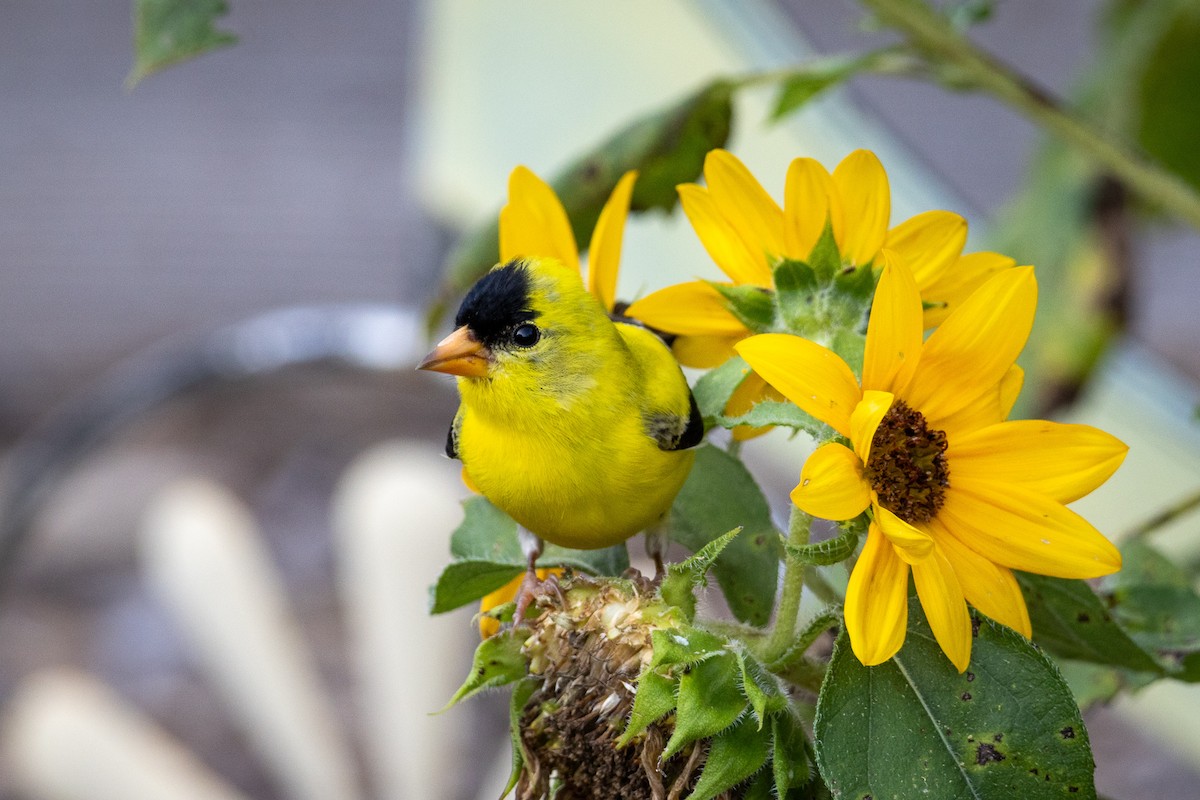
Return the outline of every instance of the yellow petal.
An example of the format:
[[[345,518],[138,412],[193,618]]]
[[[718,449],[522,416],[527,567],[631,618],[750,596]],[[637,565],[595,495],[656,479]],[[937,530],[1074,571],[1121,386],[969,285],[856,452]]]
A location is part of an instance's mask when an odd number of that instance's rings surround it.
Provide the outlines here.
[[[898,253],[912,271],[917,285],[923,288],[937,280],[959,257],[966,242],[968,229],[966,219],[949,211],[934,210],[919,214],[892,228],[887,234],[883,247]]]
[[[886,536],[900,558],[911,565],[919,563],[928,558],[934,549],[934,542],[930,534],[913,526],[899,517],[889,510],[876,503],[874,506],[875,522]]]
[[[921,604],[935,638],[941,648],[960,673],[966,670],[970,660],[972,632],[972,624],[961,587],[951,564],[943,554],[935,549],[929,558],[912,566],[914,582]]]
[[[853,652],[864,665],[873,666],[887,661],[899,650],[904,641],[907,623],[908,565],[898,557],[882,532],[873,522],[869,529],[867,540],[850,577],[846,592],[845,621]]]
[[[864,464],[868,463],[870,455],[870,448],[878,426],[894,402],[894,396],[887,392],[868,390],[863,393],[863,399],[859,402],[851,416],[851,432],[850,437],[855,453]]]
[[[930,284],[922,284],[922,298],[928,303],[937,304],[925,310],[924,327],[928,329],[942,323],[948,315],[997,272],[1016,266],[1014,259],[992,252],[978,252],[961,256]]]
[[[842,359],[830,350],[808,340],[788,334],[762,334],[743,340],[734,348],[761,377],[804,411],[826,423],[845,436],[850,436],[850,416],[862,397],[855,375]]]
[[[505,262],[514,258],[535,256],[552,257],[576,271],[580,269],[578,248],[566,212],[553,189],[525,166],[517,166],[510,175],[508,203],[501,209],[499,222],[500,234],[500,261]]]
[[[949,533],[989,561],[1014,569],[1062,578],[1091,578],[1109,574],[1121,568],[1120,552],[1087,521],[1055,500],[1016,485],[1007,484],[1001,489],[979,482],[958,480],[951,465],[951,486],[946,493],[946,501],[936,517]]]
[[[724,218],[710,192],[696,184],[684,184],[677,187],[681,205],[693,228],[710,256],[726,275],[736,283],[771,287],[772,275],[764,251],[749,249],[731,222]]]
[[[963,408],[984,394],[995,389],[1005,377],[1023,347],[1031,329],[1037,300],[1037,285],[1031,267],[1003,271],[995,276],[969,298],[937,328],[925,343],[917,370],[908,386],[897,393],[912,407],[922,412],[932,427],[946,429],[937,422]]]
[[[1019,365],[1013,364],[1001,382],[999,390],[1000,399],[1001,421],[1009,417],[1023,387],[1025,375],[1024,371]]]
[[[607,311],[613,311],[623,235],[637,172],[629,171],[619,180],[600,214],[592,235],[588,255],[588,290],[601,301]]]
[[[724,299],[720,293],[705,281],[694,281],[670,286],[652,293],[632,303],[625,313],[630,317],[636,319],[653,328],[675,334],[709,336],[748,335],[748,330],[728,310]]]
[[[856,150],[847,156],[835,169],[832,176],[840,201],[843,217],[839,227],[836,218],[834,231],[843,261],[858,265],[865,264],[873,260],[883,245],[887,232],[890,214],[890,191],[886,172],[876,156],[868,150]]]
[[[672,350],[678,361],[685,366],[701,369],[710,369],[724,363],[730,358],[736,355],[734,348],[737,343],[750,334],[749,330],[743,330],[740,334],[730,335],[681,335],[676,337],[672,344]]]
[[[811,158],[796,158],[789,166],[786,179],[784,211],[785,219],[785,253],[789,258],[807,261],[812,250],[825,228],[835,217],[838,221],[835,227],[841,229],[841,210],[837,201],[832,177],[822,164]]]
[[[704,174],[709,190],[720,212],[733,226],[749,250],[777,256],[784,252],[784,219],[782,210],[739,159],[726,150],[714,149],[705,157]]]
[[[1110,434],[1090,426],[1038,420],[1020,420],[996,424],[952,440],[946,454],[951,466],[953,479],[1003,484],[1016,484],[1064,503],[1069,503],[1091,492],[1107,480],[1124,460],[1128,447]]]
[[[904,263],[891,260],[890,251],[885,251],[885,265],[876,288],[869,319],[864,355],[862,386],[866,388],[897,392],[909,383],[916,369],[920,358],[923,339],[921,298],[912,274]]]
[[[864,511],[871,501],[869,488],[863,477],[863,464],[853,452],[841,444],[831,443],[819,447],[804,463],[799,483],[791,493],[792,502],[803,511],[817,518],[838,521],[852,519]]]
[[[1024,372],[1019,366],[1014,364],[997,386],[981,395],[948,417],[937,419],[937,427],[944,431],[951,442],[961,436],[983,428],[1003,422],[1008,417],[1019,394],[1023,382]]]
[[[967,601],[978,610],[992,619],[1013,629],[1027,638],[1032,637],[1032,628],[1026,604],[1019,585],[1011,570],[994,564],[965,545],[945,530],[939,521],[935,519],[929,525],[941,551],[953,566]]]

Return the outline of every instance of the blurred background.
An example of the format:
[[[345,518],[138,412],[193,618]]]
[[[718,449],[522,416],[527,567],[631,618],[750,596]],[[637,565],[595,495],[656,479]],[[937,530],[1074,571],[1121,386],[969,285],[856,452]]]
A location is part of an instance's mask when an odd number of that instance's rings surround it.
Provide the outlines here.
[[[494,216],[516,163],[548,177],[630,119],[674,101],[712,77],[787,66],[813,54],[863,50],[888,37],[862,28],[857,2],[517,2],[232,2],[222,23],[238,43],[123,88],[132,63],[130,0],[8,2],[0,3],[0,427],[6,485],[0,525],[0,703],[5,720],[0,798],[145,797],[494,797],[507,774],[504,700],[495,697],[431,718],[465,672],[475,637],[468,612],[428,621],[424,593],[444,564],[462,490],[453,463],[436,458],[455,404],[452,384],[411,370],[428,347],[421,316],[439,286],[441,264],[458,234]],[[810,154],[830,166],[855,147],[874,148],[890,172],[894,222],[929,208],[955,209],[971,221],[970,250],[993,246],[1038,267],[1041,241],[1019,235],[1023,201],[1047,149],[1040,130],[993,99],[915,81],[861,77],[772,126],[769,94],[739,93],[732,148],[777,198],[791,157]],[[1200,236],[1117,200],[1117,217],[1098,215],[1120,258],[1043,284],[1043,307],[1104,285],[1116,292],[1114,321],[1128,321],[1062,415],[1099,424],[1132,444],[1126,468],[1080,510],[1113,537],[1200,484],[1200,436],[1194,421],[1200,375]],[[1089,714],[1101,793],[1116,798],[1189,797],[1200,777],[1200,731],[1180,732],[1200,700],[1191,688],[1168,685]],[[1122,2],[1007,0],[971,36],[1055,94],[1088,101]],[[681,215],[646,214],[629,223],[619,296],[629,299],[680,279],[717,274]],[[122,747],[90,761],[79,754],[107,724],[162,769],[122,785]],[[753,467],[782,501],[804,454],[768,441]],[[240,532],[229,556],[187,547],[195,519]],[[1159,533],[1165,548],[1188,559],[1199,553],[1193,518]],[[1043,342],[1068,337],[1069,315],[1041,325]]]

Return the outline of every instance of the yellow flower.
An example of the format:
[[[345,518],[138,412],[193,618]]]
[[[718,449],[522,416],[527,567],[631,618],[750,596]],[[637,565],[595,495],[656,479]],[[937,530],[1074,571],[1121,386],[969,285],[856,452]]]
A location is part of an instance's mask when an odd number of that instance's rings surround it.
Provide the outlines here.
[[[500,238],[499,246],[501,263],[520,257],[553,257],[570,267],[582,271],[580,255],[566,211],[552,188],[526,167],[518,166],[509,174],[508,203],[501,209],[499,219]],[[602,210],[592,234],[588,255],[587,287],[611,313],[615,304],[615,295],[624,228],[637,175],[637,171],[628,171],[618,182]]]
[[[486,639],[498,633],[500,628],[500,621],[490,616],[486,616],[487,612],[515,599],[525,577],[525,573],[522,573],[503,586],[484,596],[480,603],[479,617],[478,621],[481,638]],[[540,568],[535,571],[539,580],[544,581],[551,575],[561,576],[565,571],[561,568]]]
[[[868,537],[848,583],[845,607],[846,626],[855,655],[868,666],[890,659],[905,641],[909,571],[937,642],[960,672],[970,663],[971,625],[964,599],[983,613],[1029,637],[1032,632],[1028,613],[1012,569],[1065,578],[1092,578],[1119,570],[1121,555],[1095,528],[1065,506],[1101,485],[1123,461],[1127,447],[1109,434],[1088,426],[1039,421],[1006,421],[1024,376],[1014,362],[1028,336],[1035,312],[1037,289],[1032,267],[1002,270],[951,312],[933,334],[923,341],[922,304],[915,277],[901,260],[888,260],[878,284],[869,319],[861,384],[841,357],[815,343],[788,334],[764,334],[742,341],[736,349],[753,369],[800,408],[828,424],[850,444],[825,443],[806,461],[791,499],[801,510],[824,519],[847,520],[871,509]]]
[[[924,312],[924,328],[934,327],[991,274],[1016,265],[1012,259],[989,251],[962,255],[967,235],[967,220],[949,211],[927,211],[890,228],[890,189],[886,174],[875,154],[862,149],[849,154],[831,173],[812,158],[796,158],[788,168],[782,209],[735,156],[718,148],[707,155],[704,170],[707,187],[687,183],[678,187],[681,204],[708,253],[734,284],[772,288],[773,268],[783,259],[807,261],[828,223],[845,265],[882,264],[897,256],[911,266],[922,297],[930,305]],[[732,355],[734,344],[752,333],[728,311],[719,292],[703,280],[669,287],[632,303],[627,313],[651,326],[680,336],[674,345],[679,361],[694,367],[715,367]]]

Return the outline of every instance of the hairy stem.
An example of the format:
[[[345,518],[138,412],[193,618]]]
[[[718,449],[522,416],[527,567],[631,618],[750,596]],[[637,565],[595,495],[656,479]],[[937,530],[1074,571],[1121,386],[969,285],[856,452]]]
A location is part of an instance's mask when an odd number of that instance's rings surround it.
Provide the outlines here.
[[[1063,107],[1056,99],[1008,66],[979,49],[944,17],[922,0],[862,0],[882,22],[901,33],[915,50],[924,55],[932,68],[958,83],[990,93],[1093,159],[1146,201],[1153,203],[1196,229],[1200,229],[1200,196],[1185,182],[1135,151],[1115,137],[1103,132],[1076,113]]]
[[[805,565],[801,559],[789,552],[785,554],[785,571],[774,626],[764,648],[764,656],[767,661],[773,661],[786,652],[794,637],[804,583]],[[793,506],[789,522],[788,543],[797,546],[803,546],[809,541],[812,518],[798,508]]]

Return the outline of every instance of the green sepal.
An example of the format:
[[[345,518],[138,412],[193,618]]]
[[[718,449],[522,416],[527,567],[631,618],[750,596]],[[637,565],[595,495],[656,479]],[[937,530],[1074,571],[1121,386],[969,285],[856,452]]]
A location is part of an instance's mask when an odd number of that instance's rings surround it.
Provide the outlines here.
[[[483,640],[475,650],[471,672],[466,680],[441,711],[445,711],[462,701],[486,689],[502,686],[526,677],[528,662],[521,648],[528,635],[528,631],[509,628]]]
[[[773,269],[773,280],[775,288],[775,296],[781,318],[788,329],[794,332],[808,330],[812,325],[812,321],[817,309],[816,297],[819,290],[819,283],[816,275],[809,265],[801,261],[783,260]]]
[[[776,678],[753,656],[749,652],[740,651],[736,653],[741,671],[741,682],[742,690],[750,705],[758,722],[758,728],[761,730],[769,717],[788,708],[788,699]]]
[[[764,400],[757,403],[746,413],[738,416],[718,416],[712,421],[716,425],[728,429],[743,425],[754,427],[774,426],[791,428],[796,431],[805,433],[817,441],[823,441],[832,437],[833,431],[831,427],[805,412],[791,402],[770,400]]]
[[[755,480],[737,458],[717,447],[707,444],[698,448],[691,473],[675,500],[671,513],[671,537],[695,553],[732,529],[742,526],[743,532],[726,545],[712,566],[712,570],[734,616],[741,621],[760,626],[767,624],[773,609],[781,548],[766,499]]]
[[[1162,672],[1161,666],[1116,622],[1106,606],[1086,582],[1017,572],[1017,577],[1025,597],[1037,643],[1056,655],[1066,658],[1138,671]]]
[[[688,667],[727,650],[728,642],[718,635],[694,628],[681,627],[657,629],[651,632],[652,658],[649,666],[653,668],[677,666]]]
[[[615,744],[618,749],[627,745],[652,724],[675,709],[677,702],[676,695],[677,681],[652,669],[646,669],[639,677],[627,727]]]
[[[766,332],[772,330],[775,322],[776,308],[773,293],[766,289],[752,285],[736,285],[710,281],[705,282],[722,296],[731,314],[753,332]]]
[[[807,651],[819,636],[842,620],[842,611],[840,605],[832,605],[826,607],[812,618],[797,635],[794,641],[776,661],[770,664],[771,669],[782,674],[793,664],[801,661]]]
[[[864,667],[853,654],[845,629],[838,638],[818,700],[814,731],[816,760],[824,780],[835,797],[921,797],[930,800],[957,800],[962,797],[1043,800],[1065,797],[1094,800],[1093,761],[1087,732],[1067,684],[1046,654],[1009,628],[975,616],[971,664],[960,675],[936,643],[915,597],[909,597],[909,627],[904,646],[894,658],[875,667]]]
[[[135,62],[125,81],[126,88],[131,89],[148,76],[169,66],[236,43],[238,37],[215,27],[216,20],[228,13],[228,4],[223,0],[135,0],[133,9],[134,23],[134,48]]]
[[[707,584],[706,574],[722,551],[743,529],[738,527],[711,541],[690,557],[681,562],[669,564],[665,575],[659,588],[659,595],[665,602],[682,610],[689,623],[694,619],[696,607],[695,589]]]
[[[805,263],[813,272],[818,283],[823,284],[829,283],[842,271],[843,265],[842,257],[835,238],[831,222],[827,220],[821,235],[813,247]]]
[[[844,560],[854,553],[858,543],[859,535],[857,530],[848,527],[839,534],[829,539],[804,545],[797,545],[789,544],[781,535],[781,540],[786,551],[789,555],[806,565],[817,566],[825,566],[837,563]]]
[[[520,778],[524,765],[524,749],[520,735],[520,724],[525,705],[536,689],[539,683],[536,678],[528,676],[515,684],[510,697],[509,710],[509,726],[511,750],[511,766],[510,775],[505,787],[500,794],[501,798],[507,797],[516,786]]]
[[[762,769],[753,779],[745,792],[741,795],[740,800],[776,800],[777,796],[774,790],[775,783],[771,771]]]
[[[655,208],[670,212],[678,202],[676,186],[699,178],[707,152],[725,145],[732,125],[734,84],[717,79],[683,100],[639,118],[599,144],[549,181],[564,206],[577,243],[588,243],[602,209],[622,175],[633,169],[640,171],[629,206],[634,214]],[[452,298],[464,291],[498,262],[499,225],[497,212],[457,243],[443,264],[443,285],[425,320],[431,333],[445,313]]]
[[[680,676],[674,729],[660,757],[664,761],[680,751],[685,746],[698,740],[712,737],[730,727],[745,711],[749,704],[739,685],[740,671],[737,658],[732,652],[726,651],[713,655],[688,667]]]
[[[710,800],[714,797],[751,777],[763,767],[769,755],[769,744],[767,735],[757,730],[752,720],[746,718],[713,738],[703,770],[688,800]]]
[[[785,798],[790,789],[802,787],[809,782],[812,776],[809,760],[809,749],[808,738],[800,722],[791,711],[790,707],[786,707],[781,713],[776,714],[771,718],[772,750],[772,770],[778,797]]]
[[[475,601],[503,586],[525,570],[526,562],[517,535],[517,523],[485,498],[477,496],[463,501],[464,519],[451,536],[450,549],[453,560],[445,568],[431,590],[431,613],[443,613]],[[538,562],[538,567],[568,567],[593,575],[616,577],[629,568],[628,553],[624,544],[598,550],[582,551],[547,544]]]
[[[726,407],[731,396],[751,372],[749,365],[738,356],[733,356],[723,364],[708,371],[698,379],[693,387],[692,392],[702,416],[709,427],[717,423],[718,419],[724,416]]]

